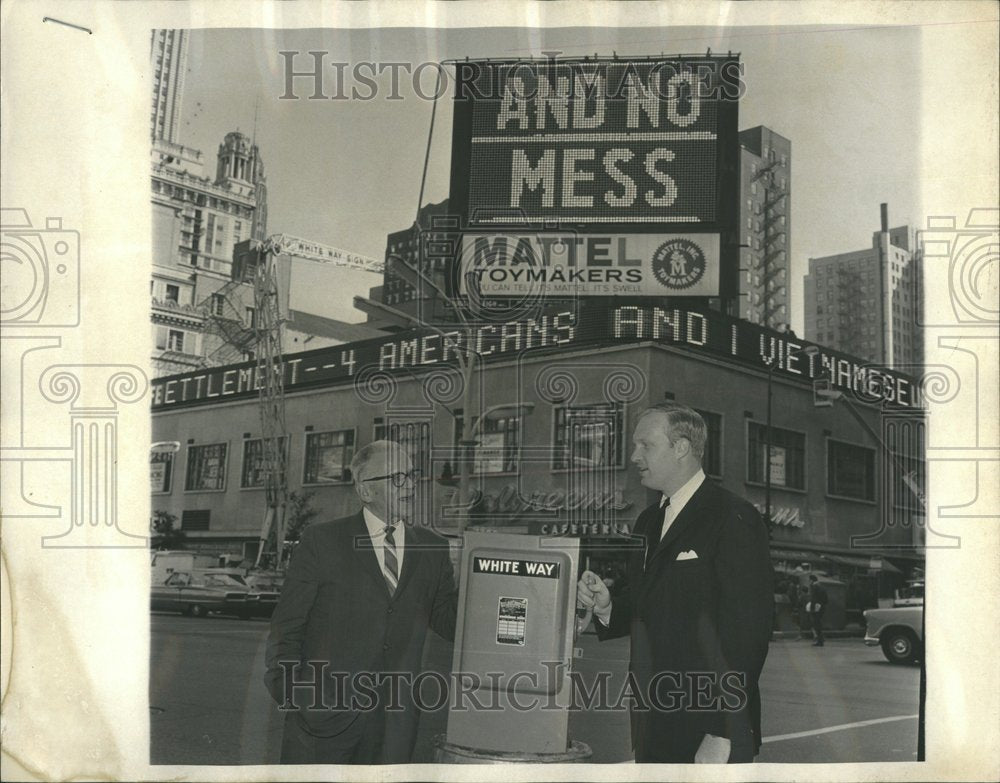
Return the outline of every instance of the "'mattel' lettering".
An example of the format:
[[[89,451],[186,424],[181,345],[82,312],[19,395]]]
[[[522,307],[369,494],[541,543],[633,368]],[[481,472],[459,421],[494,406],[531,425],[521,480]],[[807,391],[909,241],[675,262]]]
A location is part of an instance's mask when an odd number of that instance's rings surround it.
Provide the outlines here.
[[[514,559],[500,559],[476,557],[473,563],[473,573],[554,578],[559,577],[559,563]]]

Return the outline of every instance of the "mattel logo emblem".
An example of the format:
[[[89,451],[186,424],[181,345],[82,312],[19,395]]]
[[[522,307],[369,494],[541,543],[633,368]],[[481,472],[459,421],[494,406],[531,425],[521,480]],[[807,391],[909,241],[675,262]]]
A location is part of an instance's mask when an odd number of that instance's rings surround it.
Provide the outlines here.
[[[675,238],[665,242],[653,253],[653,274],[662,285],[672,290],[682,290],[693,286],[704,276],[706,268],[706,258],[700,246],[685,238]]]

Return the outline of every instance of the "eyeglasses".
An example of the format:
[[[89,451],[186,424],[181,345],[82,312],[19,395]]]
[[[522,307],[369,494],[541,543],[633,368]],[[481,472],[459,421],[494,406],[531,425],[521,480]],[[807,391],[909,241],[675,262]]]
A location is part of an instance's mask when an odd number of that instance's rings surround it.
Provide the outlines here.
[[[361,481],[366,482],[375,481],[385,479],[390,479],[396,488],[401,488],[406,484],[407,480],[411,480],[415,482],[421,477],[421,471],[418,467],[407,473],[399,472],[366,478]]]

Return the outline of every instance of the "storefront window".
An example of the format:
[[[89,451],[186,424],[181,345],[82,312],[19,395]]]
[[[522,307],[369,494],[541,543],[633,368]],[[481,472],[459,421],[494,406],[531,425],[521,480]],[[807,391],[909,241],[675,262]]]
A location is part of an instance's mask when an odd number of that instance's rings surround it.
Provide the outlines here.
[[[485,420],[474,438],[478,442],[475,448],[472,467],[472,473],[483,474],[516,473],[519,469],[520,419],[516,416]],[[463,453],[459,443],[464,421],[463,409],[458,409],[456,413],[453,439],[454,455],[453,464],[459,467],[462,463]],[[474,429],[479,418],[474,418],[472,425]]]
[[[770,479],[771,486],[805,490],[805,435],[800,433],[771,426],[771,464]],[[748,433],[748,482],[766,484],[767,427],[756,422],[749,422]]]
[[[354,453],[355,431],[351,429],[346,430],[311,433],[306,434],[306,449],[303,484],[318,484],[334,482],[351,482],[350,464]]]
[[[151,492],[155,493],[169,493],[171,490],[174,459],[174,453],[152,453],[150,457]]]
[[[188,457],[186,481],[185,487],[187,491],[217,491],[225,489],[225,480],[227,444],[223,443],[195,446],[190,446],[188,450]]]
[[[553,444],[554,449],[552,467],[556,469],[623,467],[622,434],[624,430],[624,412],[621,403],[598,403],[589,405],[556,407],[555,412],[555,422]]]
[[[827,494],[860,500],[875,501],[874,481],[874,450],[860,446],[828,439],[827,444]]]
[[[260,438],[245,440],[243,446],[243,460],[241,474],[241,488],[247,488],[263,487],[265,483],[266,464],[264,459],[263,442]],[[284,453],[286,466],[288,458],[288,436],[281,436],[281,448]]]

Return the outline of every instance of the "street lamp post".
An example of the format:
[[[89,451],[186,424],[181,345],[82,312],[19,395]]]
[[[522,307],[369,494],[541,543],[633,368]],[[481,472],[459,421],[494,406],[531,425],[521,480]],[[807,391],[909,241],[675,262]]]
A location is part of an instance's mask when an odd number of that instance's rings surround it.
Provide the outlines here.
[[[772,474],[771,469],[772,447],[772,412],[773,390],[773,375],[774,369],[778,362],[777,358],[769,362],[767,376],[766,434],[765,475],[765,521],[769,530],[772,524],[771,505]],[[801,353],[812,358],[820,352],[816,346],[810,345],[787,351],[785,361]]]

